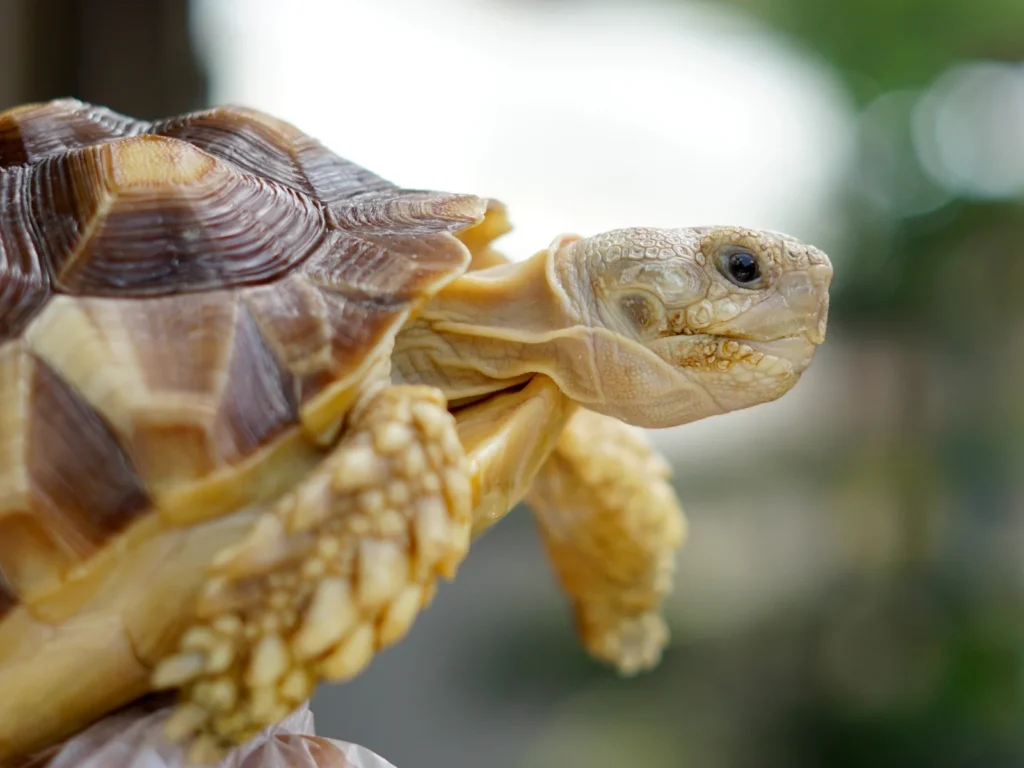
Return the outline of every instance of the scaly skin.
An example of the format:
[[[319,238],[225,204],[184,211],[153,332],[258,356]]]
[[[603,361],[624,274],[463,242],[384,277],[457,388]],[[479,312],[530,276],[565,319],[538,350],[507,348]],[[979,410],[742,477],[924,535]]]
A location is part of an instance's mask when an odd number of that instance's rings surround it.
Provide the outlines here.
[[[670,465],[653,449],[642,430],[585,409],[576,412],[563,432],[555,450],[539,472],[524,500],[532,509],[560,583],[570,599],[583,644],[592,656],[614,666],[621,674],[630,675],[656,666],[668,638],[668,630],[661,614],[662,603],[672,590],[676,553],[685,539],[686,526],[683,510],[669,481]]]

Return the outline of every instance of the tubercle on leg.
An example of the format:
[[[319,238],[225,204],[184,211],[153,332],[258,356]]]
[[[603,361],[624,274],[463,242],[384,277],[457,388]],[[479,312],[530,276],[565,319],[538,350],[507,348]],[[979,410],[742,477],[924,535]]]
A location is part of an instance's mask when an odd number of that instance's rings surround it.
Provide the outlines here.
[[[669,633],[661,613],[662,603],[672,589],[677,551],[685,540],[686,522],[681,506],[669,481],[670,467],[652,448],[643,431],[593,412],[580,410],[571,418],[554,452],[536,478],[525,500],[533,511],[557,577],[570,599],[581,638],[590,655],[615,666],[622,674],[633,674],[657,665]]]
[[[281,719],[309,697],[318,680],[345,681],[360,673],[378,651],[400,640],[435,593],[437,577],[453,577],[469,547],[471,496],[467,462],[443,397],[431,387],[409,386],[382,389],[359,408],[334,452],[297,488],[261,519],[247,538],[215,559],[213,574],[198,602],[198,622],[182,636],[177,653],[163,661],[154,673],[155,688],[180,688],[182,702],[168,723],[168,736],[179,741],[192,737],[192,758],[208,761]]]

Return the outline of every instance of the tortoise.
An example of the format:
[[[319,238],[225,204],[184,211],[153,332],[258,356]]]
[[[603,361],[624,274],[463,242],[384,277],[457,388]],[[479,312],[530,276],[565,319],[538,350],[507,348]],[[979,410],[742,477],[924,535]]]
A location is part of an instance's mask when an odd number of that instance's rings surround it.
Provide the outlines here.
[[[154,689],[178,692],[166,729],[198,762],[213,760],[304,703],[319,682],[349,680],[408,630],[443,578],[453,578],[473,539],[525,498],[534,511],[588,650],[628,674],[656,665],[667,635],[659,613],[685,526],[666,463],[648,445],[641,429],[669,427],[776,399],[793,387],[824,339],[832,268],[823,252],[786,235],[738,227],[624,228],[588,237],[564,234],[523,262],[508,261],[492,245],[510,226],[502,203],[475,195],[404,189],[345,159],[289,123],[250,108],[219,107],[150,123],[69,98],[21,106],[0,114],[0,705],[0,765],[50,746]]]

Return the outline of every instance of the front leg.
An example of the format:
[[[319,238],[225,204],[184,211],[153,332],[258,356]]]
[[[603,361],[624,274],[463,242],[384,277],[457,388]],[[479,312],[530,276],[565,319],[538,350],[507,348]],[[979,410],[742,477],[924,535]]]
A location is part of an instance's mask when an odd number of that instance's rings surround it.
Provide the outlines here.
[[[284,717],[308,698],[319,680],[346,681],[362,671],[378,651],[400,639],[434,593],[438,576],[452,578],[467,552],[470,538],[471,492],[466,458],[442,395],[422,385],[384,388],[354,414],[338,446],[304,482],[258,521],[246,540],[219,555],[198,604],[196,624],[182,636],[177,653],[164,660],[155,671],[155,687],[180,689],[181,701],[166,730],[175,741],[193,737],[191,757],[208,762]]]
[[[568,594],[584,645],[593,656],[614,665],[622,674],[632,674],[657,665],[668,636],[660,605],[671,590],[677,552],[685,537],[685,517],[669,480],[670,470],[664,459],[653,450],[642,431],[617,420],[581,409],[571,417],[555,449],[537,475],[525,500],[533,511],[558,578]]]

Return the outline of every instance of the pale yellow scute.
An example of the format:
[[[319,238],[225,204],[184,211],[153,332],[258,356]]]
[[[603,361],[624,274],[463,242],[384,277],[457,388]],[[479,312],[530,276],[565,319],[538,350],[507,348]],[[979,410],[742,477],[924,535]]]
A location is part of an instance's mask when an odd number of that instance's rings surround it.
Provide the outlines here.
[[[66,735],[92,721],[96,713],[108,711],[144,692],[147,685],[146,671],[135,658],[119,617],[115,614],[90,620],[76,621],[57,628],[36,621],[20,606],[0,623],[0,689],[5,693],[0,702],[0,758],[18,755]],[[13,643],[32,652],[19,661],[6,659]],[[45,707],[27,706],[30,702],[47,702]],[[82,658],[89,658],[89,664],[82,664]]]
[[[158,348],[165,339],[144,336],[143,331],[152,325],[144,321],[145,310],[136,302],[56,297],[30,329],[26,338],[32,351],[87,400],[112,427],[148,486],[155,489],[209,472],[214,461],[203,421],[212,421],[217,404],[175,366],[174,345],[163,344],[162,352],[168,358],[162,368],[178,387],[154,388],[139,349],[148,343]]]
[[[126,190],[139,187],[173,184],[182,185],[192,183],[203,177],[217,166],[216,159],[187,143],[170,138],[147,135],[115,141],[105,146],[105,150],[110,167],[111,177],[108,183],[113,189]]]
[[[116,324],[102,328],[96,324],[85,302],[68,296],[58,296],[53,298],[28,330],[25,337],[28,347],[89,401],[121,437],[129,436],[132,426],[132,414],[149,394],[141,367],[127,336],[129,330]]]
[[[132,380],[140,382],[138,391],[119,397],[114,407],[123,407],[128,427],[120,434],[139,472],[154,493],[201,478],[231,456],[218,455],[214,443],[213,424],[227,376],[228,360],[235,336],[237,310],[235,298],[227,291],[159,299],[119,301],[88,299],[79,300],[93,324],[107,341],[121,368],[132,368]],[[90,374],[71,369],[65,375],[74,383]]]
[[[79,559],[71,548],[61,545],[61,534],[72,526],[69,521],[64,521],[55,513],[42,507],[37,502],[15,510],[8,509],[0,518],[0,569],[4,580],[22,601],[29,601],[60,587],[67,572],[74,568]]]

